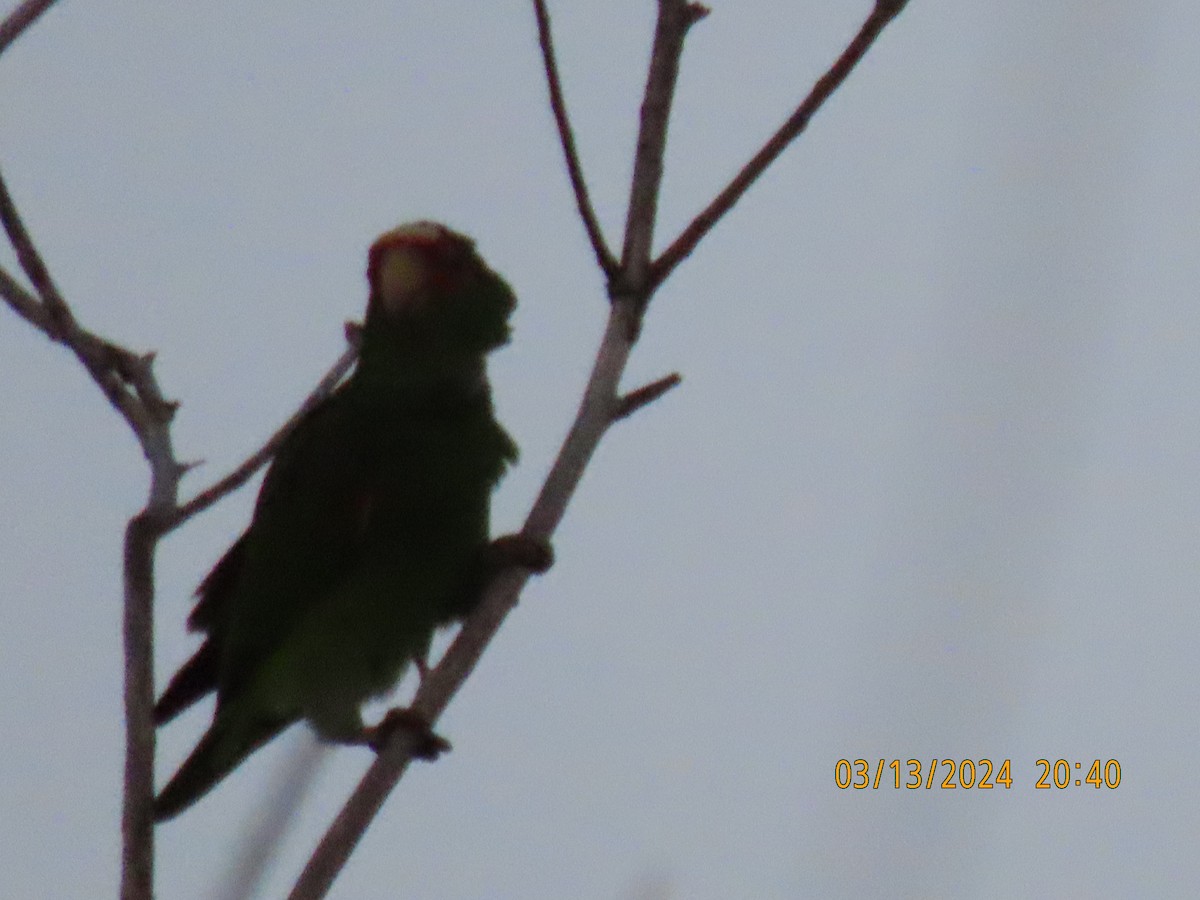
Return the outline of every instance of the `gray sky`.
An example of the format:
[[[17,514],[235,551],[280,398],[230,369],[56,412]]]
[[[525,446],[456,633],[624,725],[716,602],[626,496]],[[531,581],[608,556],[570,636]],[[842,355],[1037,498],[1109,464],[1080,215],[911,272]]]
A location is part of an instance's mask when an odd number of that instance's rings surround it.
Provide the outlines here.
[[[803,137],[659,293],[630,369],[630,387],[678,368],[683,387],[608,435],[557,537],[558,566],[532,586],[441,725],[455,752],[410,772],[356,853],[332,896],[446,898],[1193,897],[1200,888],[1196,665],[1200,312],[1197,7],[1173,1],[983,4],[915,0]],[[87,326],[138,350],[157,350],[160,383],[183,404],[173,431],[180,456],[207,462],[184,482],[186,496],[234,466],[283,420],[342,349],[342,320],[362,315],[364,250],[380,230],[431,216],[469,233],[520,294],[514,343],[491,364],[499,410],[523,454],[494,501],[497,532],[518,526],[572,417],[603,323],[606,302],[561,167],[527,3],[275,3],[61,3],[0,60],[0,166],[63,291]],[[148,473],[132,437],[72,357],[0,308],[0,523],[0,895],[86,898],[116,893],[122,744],[119,547],[123,523],[144,501]],[[777,125],[854,32],[868,3],[721,2],[690,37],[672,127],[658,243],[673,236]],[[552,4],[556,37],[586,170],[610,241],[618,244],[654,3]],[[159,831],[159,897],[212,897],[279,771],[306,741],[300,728],[258,754],[193,810]],[[163,679],[195,646],[182,629],[191,590],[250,515],[249,488],[169,538],[158,557],[158,676]],[[1012,760],[1011,790],[838,790],[834,763],[852,758]],[[263,896],[280,896],[370,757],[364,750],[332,751]],[[1119,789],[1034,790],[1038,758],[1120,761]],[[159,770],[173,769],[208,723],[208,704],[162,734]]]

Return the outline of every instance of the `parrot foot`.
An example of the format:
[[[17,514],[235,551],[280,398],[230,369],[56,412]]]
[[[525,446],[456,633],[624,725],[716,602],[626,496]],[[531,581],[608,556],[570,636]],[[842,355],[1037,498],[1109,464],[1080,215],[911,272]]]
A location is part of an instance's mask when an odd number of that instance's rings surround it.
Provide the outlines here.
[[[413,734],[416,739],[416,746],[413,754],[415,758],[431,761],[436,760],[442,753],[452,749],[450,743],[433,731],[428,721],[423,715],[409,707],[390,709],[380,723],[374,726],[368,726],[363,729],[363,742],[377,753],[381,752],[395,730],[405,730]]]
[[[525,568],[537,574],[542,574],[550,569],[554,561],[554,554],[551,544],[545,540],[531,537],[522,533],[516,533],[499,537],[492,541],[486,549],[486,560],[489,571],[494,574],[511,567]]]

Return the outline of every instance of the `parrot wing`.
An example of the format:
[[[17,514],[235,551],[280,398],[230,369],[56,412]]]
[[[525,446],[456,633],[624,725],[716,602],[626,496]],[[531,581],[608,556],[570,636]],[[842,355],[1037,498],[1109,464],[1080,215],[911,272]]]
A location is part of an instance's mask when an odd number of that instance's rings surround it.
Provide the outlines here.
[[[159,726],[165,724],[218,687],[218,656],[216,639],[210,635],[196,652],[175,674],[154,707],[154,723]],[[229,598],[243,567],[249,535],[248,529],[227,551],[201,583],[196,592],[198,600],[188,620],[188,630],[210,632],[225,614]]]
[[[202,620],[212,617],[208,632],[218,646],[217,687],[219,704],[235,693],[283,643],[310,610],[353,572],[361,557],[368,518],[376,493],[378,456],[370,416],[356,406],[345,386],[306,416],[281,447],[264,480],[238,568],[225,600],[220,562],[210,577],[212,614],[205,613],[201,604],[193,615]]]
[[[198,600],[188,620],[189,628],[207,633],[204,643],[172,679],[155,706],[155,724],[164,724],[214,689],[226,700],[282,642],[308,609],[351,572],[359,556],[363,531],[372,501],[373,462],[369,439],[342,388],[304,417],[279,450],[263,481],[252,523],[211,570],[197,590]]]

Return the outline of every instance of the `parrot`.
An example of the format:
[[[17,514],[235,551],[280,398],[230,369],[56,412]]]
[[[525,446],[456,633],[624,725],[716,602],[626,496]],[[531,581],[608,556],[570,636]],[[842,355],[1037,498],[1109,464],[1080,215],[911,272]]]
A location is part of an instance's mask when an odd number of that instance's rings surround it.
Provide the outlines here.
[[[309,412],[283,440],[262,482],[250,524],[201,582],[187,627],[205,634],[201,646],[173,677],[154,707],[154,724],[162,726],[212,691],[217,694],[212,724],[154,801],[155,821],[170,819],[189,807],[257,749],[294,723],[305,719],[323,741],[380,747],[382,726],[364,726],[360,704],[392,689],[411,662],[423,676],[433,633],[468,616],[497,570],[515,564],[544,572],[553,557],[548,545],[518,533],[490,541],[490,494],[518,455],[515,443],[495,418],[485,359],[508,341],[515,296],[506,282],[485,264],[470,239],[438,223],[420,220],[385,232],[368,250],[368,298],[356,368],[340,386]],[[424,725],[426,738],[417,753],[431,759],[449,745]]]

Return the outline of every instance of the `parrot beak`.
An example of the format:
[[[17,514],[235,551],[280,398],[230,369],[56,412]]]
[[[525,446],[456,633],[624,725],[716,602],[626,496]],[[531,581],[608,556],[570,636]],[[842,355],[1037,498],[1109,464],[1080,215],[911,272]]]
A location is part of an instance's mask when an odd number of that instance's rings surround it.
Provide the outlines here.
[[[391,318],[396,319],[411,315],[419,310],[428,298],[428,263],[423,250],[410,244],[392,244],[381,246],[372,256],[372,283],[375,294],[384,312]]]

